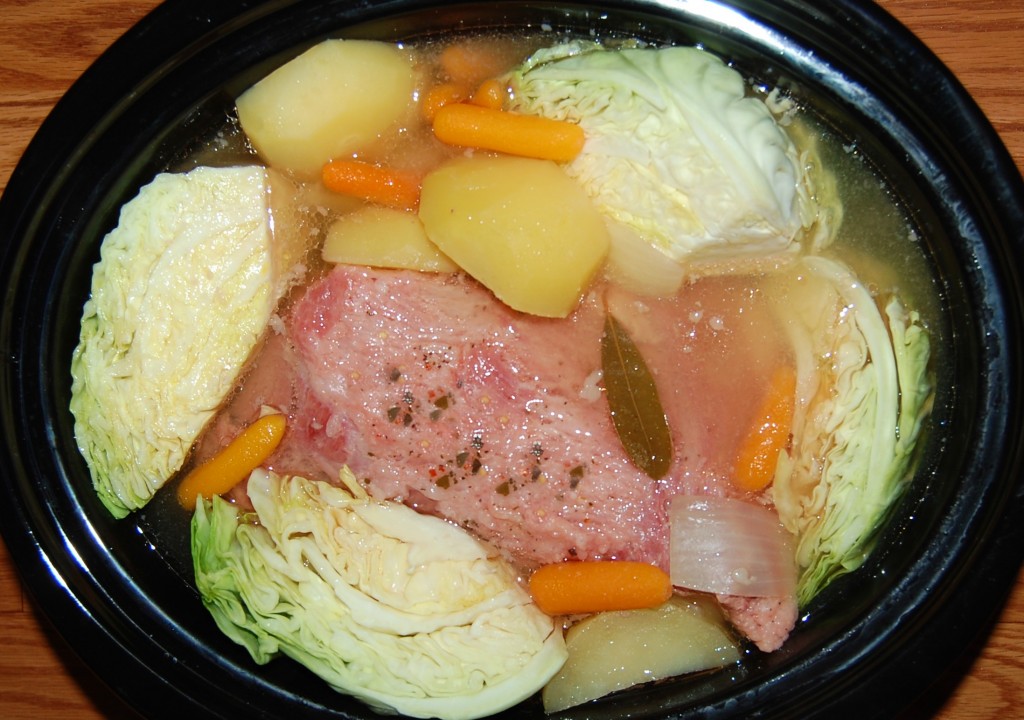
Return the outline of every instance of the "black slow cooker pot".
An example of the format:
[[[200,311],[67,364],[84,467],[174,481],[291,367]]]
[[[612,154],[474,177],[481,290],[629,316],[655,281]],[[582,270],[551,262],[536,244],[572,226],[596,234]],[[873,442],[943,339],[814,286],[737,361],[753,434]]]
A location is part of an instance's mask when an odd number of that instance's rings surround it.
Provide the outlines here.
[[[190,574],[141,516],[116,521],[98,504],[72,434],[69,362],[100,239],[115,223],[119,207],[156,173],[175,164],[201,135],[222,122],[239,91],[313,42],[334,35],[392,40],[425,37],[453,29],[532,27],[630,34],[657,41],[701,45],[726,57],[745,73],[810,99],[824,118],[856,141],[911,208],[940,288],[942,318],[934,329],[950,360],[940,371],[932,431],[918,474],[865,566],[818,597],[783,650],[720,672],[642,687],[566,713],[566,717],[781,718],[892,716],[926,689],[999,607],[1024,555],[1024,486],[1021,481],[1024,222],[1024,187],[1020,174],[988,123],[949,72],[907,31],[870,2],[795,0],[612,0],[590,4],[541,0],[522,2],[169,0],[113,46],[70,90],[41,129],[14,173],[0,206],[5,301],[0,312],[3,501],[0,506],[3,535],[37,604],[83,659],[132,705],[148,717],[370,717],[373,713],[288,661],[256,667],[243,650],[221,635],[200,603]],[[543,715],[536,699],[504,713],[511,718]]]

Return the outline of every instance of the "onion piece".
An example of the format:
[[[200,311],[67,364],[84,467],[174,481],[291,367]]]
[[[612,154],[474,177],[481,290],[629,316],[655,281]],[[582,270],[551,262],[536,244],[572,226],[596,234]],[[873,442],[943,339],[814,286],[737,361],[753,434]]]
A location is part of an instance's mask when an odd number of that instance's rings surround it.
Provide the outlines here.
[[[795,592],[797,572],[792,538],[773,511],[746,501],[708,496],[676,496],[670,503],[670,574],[674,586],[723,595],[755,597],[789,597]]]
[[[608,219],[607,224],[610,242],[607,264],[608,274],[616,284],[640,295],[669,297],[677,293],[683,282],[685,273],[683,265],[669,256],[627,225]]]

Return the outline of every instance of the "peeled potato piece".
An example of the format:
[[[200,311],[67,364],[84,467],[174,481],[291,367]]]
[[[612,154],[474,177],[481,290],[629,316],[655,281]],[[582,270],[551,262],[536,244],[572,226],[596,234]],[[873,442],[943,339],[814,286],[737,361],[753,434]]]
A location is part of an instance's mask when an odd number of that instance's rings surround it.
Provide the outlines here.
[[[569,708],[631,686],[676,675],[725,666],[740,660],[740,652],[715,603],[708,598],[676,596],[657,608],[600,613],[578,622],[569,629],[565,640],[569,656],[561,670],[542,690],[544,710],[549,713]]]
[[[609,240],[605,222],[581,188],[553,161],[503,156],[473,156],[454,159],[428,175],[423,181],[419,213],[429,238],[451,259],[513,309],[545,317],[565,317],[575,308],[581,295],[608,252]]]
[[[344,216],[335,221],[329,228],[322,252],[322,257],[326,262],[343,263],[434,272],[453,272],[458,267],[429,241],[417,216],[409,212],[382,207],[370,206]]]
[[[335,39],[322,42],[279,68],[244,92],[236,101],[239,122],[255,148],[269,165],[305,176],[318,175],[323,164],[331,159],[353,154],[373,141],[400,118],[412,102],[414,72],[410,58],[397,47],[383,42]]]

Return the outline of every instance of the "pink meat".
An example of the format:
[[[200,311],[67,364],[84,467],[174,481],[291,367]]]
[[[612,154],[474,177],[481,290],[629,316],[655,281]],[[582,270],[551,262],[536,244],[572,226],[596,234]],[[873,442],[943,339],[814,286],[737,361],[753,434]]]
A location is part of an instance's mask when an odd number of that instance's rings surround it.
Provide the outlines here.
[[[394,499],[462,525],[499,548],[524,568],[569,559],[639,559],[668,568],[667,502],[676,494],[733,494],[728,478],[739,437],[750,423],[751,399],[761,395],[766,378],[785,352],[757,293],[730,279],[700,281],[670,301],[634,297],[603,287],[591,292],[571,319],[553,320],[519,314],[494,301],[490,293],[468,278],[338,266],[299,298],[219,428],[223,435],[265,403],[289,409],[289,433],[271,464],[279,471],[333,479],[346,463],[375,497]],[[672,430],[675,454],[667,477],[655,482],[633,466],[616,435],[605,396],[600,390],[600,341],[607,306],[637,342],[654,376]]]
[[[795,597],[762,597],[718,596],[719,601],[727,617],[737,630],[750,639],[764,652],[771,652],[780,648],[788,637],[796,623],[798,615],[798,605]]]

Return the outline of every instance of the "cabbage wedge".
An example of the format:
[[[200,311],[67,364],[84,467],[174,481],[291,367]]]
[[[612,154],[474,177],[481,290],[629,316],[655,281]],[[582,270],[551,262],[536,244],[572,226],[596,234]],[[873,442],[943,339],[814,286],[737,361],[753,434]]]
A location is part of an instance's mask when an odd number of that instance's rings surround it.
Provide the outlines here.
[[[219,498],[199,503],[192,521],[192,549],[197,582],[203,601],[224,633],[246,648],[259,664],[282,654],[297,660],[338,690],[354,696],[383,712],[456,720],[480,717],[508,708],[534,694],[560,669],[567,656],[561,630],[534,605],[509,566],[459,527],[396,503],[371,501],[348,470],[341,474],[347,488],[256,470],[249,479],[248,493],[256,512],[247,513]]]
[[[75,439],[90,471],[97,496],[113,516],[120,518],[143,506],[182,466],[191,446],[235,384],[252,352],[258,345],[277,302],[301,273],[306,240],[288,223],[292,182],[259,166],[199,167],[187,173],[161,173],[121,209],[118,225],[102,241],[100,261],[93,268],[91,294],[83,308],[79,342],[73,354],[71,411],[75,418]]]
[[[808,257],[794,268],[778,303],[778,312],[792,339],[797,363],[797,410],[794,417],[793,447],[780,458],[772,494],[783,524],[797,537],[797,560],[801,572],[796,591],[802,607],[834,579],[859,567],[873,548],[881,525],[911,479],[924,420],[931,409],[932,385],[929,372],[930,340],[917,312],[908,310],[897,296],[887,297],[881,305],[846,265],[824,257]]]
[[[597,44],[570,43],[539,51],[511,75],[514,111],[576,122],[586,131],[584,150],[564,169],[582,184],[601,211],[621,227],[617,232],[632,232],[697,274],[765,268],[794,259],[802,248],[816,250],[830,242],[841,213],[838,198],[831,192],[818,199],[815,177],[821,173],[812,149],[800,150],[783,129],[767,103],[749,93],[743,77],[711,53],[692,47],[629,47],[608,50]]]

